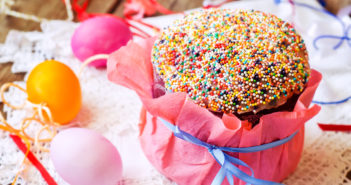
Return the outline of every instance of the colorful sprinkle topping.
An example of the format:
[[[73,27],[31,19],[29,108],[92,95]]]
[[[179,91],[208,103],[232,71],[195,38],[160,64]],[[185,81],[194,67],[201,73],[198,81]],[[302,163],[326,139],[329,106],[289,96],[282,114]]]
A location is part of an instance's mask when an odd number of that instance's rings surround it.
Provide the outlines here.
[[[162,34],[153,47],[152,60],[158,74],[164,79],[166,89],[172,92],[186,92],[196,103],[213,111],[231,113],[257,112],[261,110],[276,107],[286,102],[286,100],[294,94],[298,94],[302,92],[308,80],[310,73],[306,48],[303,41],[292,26],[275,16],[258,11],[248,10],[241,10],[237,11],[218,9],[211,9],[197,11],[187,15],[184,19],[178,20],[172,26],[165,28]]]

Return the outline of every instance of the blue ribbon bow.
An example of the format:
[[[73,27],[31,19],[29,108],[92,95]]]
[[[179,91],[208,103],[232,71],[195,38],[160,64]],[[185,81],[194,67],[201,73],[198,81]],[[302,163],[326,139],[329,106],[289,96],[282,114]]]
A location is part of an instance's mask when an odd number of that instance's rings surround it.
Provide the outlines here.
[[[342,28],[343,32],[343,36],[335,35],[322,35],[318,36],[313,40],[313,44],[314,48],[318,50],[317,42],[322,39],[335,39],[340,41],[334,45],[333,48],[335,50],[339,48],[344,42],[345,40],[348,45],[351,49],[351,38],[349,37],[349,33],[351,30],[351,25],[346,26],[346,24],[337,16],[333,14],[325,9],[320,9],[312,6],[308,4],[297,2],[291,0],[293,4],[302,7],[310,9],[319,12],[323,13],[332,17],[337,20],[340,24]],[[323,105],[334,105],[344,103],[350,100],[351,96],[348,97],[340,100],[334,101],[319,101],[313,100],[312,103]],[[283,0],[274,0],[275,4],[279,5],[279,4],[283,2]],[[323,7],[325,7],[325,1],[323,1],[319,0]]]
[[[212,182],[212,185],[221,185],[225,177],[226,177],[230,185],[234,184],[233,176],[234,176],[250,184],[261,185],[282,185],[282,184],[274,182],[258,179],[254,177],[253,169],[240,159],[234,157],[227,154],[226,152],[244,153],[248,153],[261,151],[275,147],[283,144],[291,140],[297,133],[297,131],[288,137],[280,140],[265,144],[257,146],[240,148],[222,147],[216,146],[202,141],[188,133],[183,131],[178,127],[160,118],[160,119],[165,125],[168,128],[172,131],[177,138],[184,140],[199,146],[207,148],[210,153],[221,166],[221,168]],[[246,167],[251,170],[251,176],[247,174],[234,165],[238,165]]]
[[[343,36],[331,35],[321,35],[315,38],[313,42],[314,47],[317,49],[318,49],[317,45],[317,41],[321,39],[336,39],[340,41],[335,45],[334,45],[333,49],[335,50],[339,48],[344,42],[345,40],[346,42],[349,46],[350,48],[351,46],[351,38],[347,35],[349,35],[349,32],[351,28],[351,25],[349,25],[344,31]]]

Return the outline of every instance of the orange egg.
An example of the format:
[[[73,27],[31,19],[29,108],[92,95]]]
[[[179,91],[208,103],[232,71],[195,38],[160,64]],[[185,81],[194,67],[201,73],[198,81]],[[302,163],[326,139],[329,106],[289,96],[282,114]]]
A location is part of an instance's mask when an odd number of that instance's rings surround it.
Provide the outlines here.
[[[41,63],[34,68],[31,72],[28,77],[27,83],[27,87],[28,100],[33,103],[38,104],[43,103],[47,105],[50,110],[54,121],[60,124],[66,124],[73,120],[79,112],[81,105],[81,92],[79,80],[72,70],[66,65],[57,61],[53,60],[48,60]]]

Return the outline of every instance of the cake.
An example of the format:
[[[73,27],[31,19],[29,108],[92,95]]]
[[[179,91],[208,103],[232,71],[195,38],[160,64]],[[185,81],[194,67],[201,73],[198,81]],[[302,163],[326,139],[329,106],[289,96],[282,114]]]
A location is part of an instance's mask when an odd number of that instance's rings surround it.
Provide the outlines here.
[[[292,26],[274,15],[252,10],[209,9],[192,12],[183,19],[178,20],[172,25],[165,28],[153,46],[151,59],[157,73],[163,80],[167,92],[184,92],[198,105],[206,108],[216,114],[224,113],[237,115],[241,119],[253,119],[257,124],[257,119],[263,114],[284,109],[291,109],[296,102],[298,96],[305,88],[310,76],[310,68],[308,62],[308,56],[304,42]]]

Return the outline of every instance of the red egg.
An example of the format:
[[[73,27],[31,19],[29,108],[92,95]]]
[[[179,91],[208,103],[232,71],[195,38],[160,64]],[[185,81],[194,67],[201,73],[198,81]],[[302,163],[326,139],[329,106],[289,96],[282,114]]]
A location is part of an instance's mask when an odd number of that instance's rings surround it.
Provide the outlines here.
[[[99,16],[87,20],[81,23],[81,24],[75,31],[73,35],[71,40],[71,44],[72,50],[75,56],[82,62],[86,59],[94,55],[99,54],[109,54],[117,50],[121,47],[127,44],[128,41],[132,38],[132,34],[127,24],[121,20],[115,17],[111,16]],[[98,67],[106,67],[106,59],[101,59],[93,62],[88,65]]]

